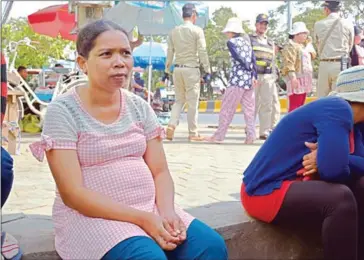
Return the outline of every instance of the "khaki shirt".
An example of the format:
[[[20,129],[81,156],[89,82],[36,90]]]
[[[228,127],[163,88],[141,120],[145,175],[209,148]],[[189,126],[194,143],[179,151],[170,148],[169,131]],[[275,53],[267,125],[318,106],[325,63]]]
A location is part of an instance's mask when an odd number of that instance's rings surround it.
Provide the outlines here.
[[[170,73],[174,57],[175,59],[175,65],[184,65],[190,67],[200,67],[200,63],[202,64],[203,68],[206,73],[210,73],[210,66],[207,52],[206,47],[206,43],[204,33],[202,29],[188,21],[181,25],[173,29],[169,35],[168,40],[168,46],[166,66],[166,72]]]
[[[345,54],[349,54],[352,49],[354,41],[354,25],[349,22],[348,20],[340,18],[339,13],[331,13],[328,17],[315,23],[314,28],[314,40],[317,44],[319,52],[320,50],[320,45],[324,40],[328,32],[332,26],[336,19],[341,19],[332,31],[325,44],[323,47],[322,53],[319,53],[321,59],[338,59],[345,55]]]
[[[282,76],[286,76],[291,72],[295,73],[296,72],[301,72],[302,68],[302,54],[301,56],[303,45],[300,44],[293,41],[294,40],[289,40],[289,42],[285,45],[283,50],[282,51],[282,61],[283,59],[282,66]]]

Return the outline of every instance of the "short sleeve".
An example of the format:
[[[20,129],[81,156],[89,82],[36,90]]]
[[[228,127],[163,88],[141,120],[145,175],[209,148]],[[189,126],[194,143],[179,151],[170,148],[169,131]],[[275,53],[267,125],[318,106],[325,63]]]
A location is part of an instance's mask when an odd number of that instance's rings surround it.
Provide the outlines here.
[[[44,157],[44,153],[52,149],[60,149],[75,150],[78,138],[76,126],[75,122],[65,102],[66,101],[60,102],[58,100],[48,106],[44,121],[42,134],[41,135],[41,140],[30,145],[30,148],[33,154],[39,161],[43,161]]]
[[[146,137],[147,141],[157,138],[161,138],[164,139],[165,137],[165,131],[164,129],[159,122],[157,117],[151,106],[146,102],[144,100],[140,99],[142,103],[144,118],[144,123],[143,121],[144,129],[144,133]]]

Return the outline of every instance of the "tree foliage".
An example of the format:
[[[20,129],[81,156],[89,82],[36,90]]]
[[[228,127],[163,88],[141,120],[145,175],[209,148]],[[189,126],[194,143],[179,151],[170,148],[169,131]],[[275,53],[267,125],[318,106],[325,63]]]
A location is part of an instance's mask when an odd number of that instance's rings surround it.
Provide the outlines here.
[[[32,30],[28,23],[26,18],[22,17],[20,18],[12,19],[7,23],[2,26],[2,48],[6,49],[10,41],[17,42],[27,37],[36,43],[31,44],[36,47],[36,50],[24,45],[19,45],[18,50],[18,55],[15,64],[16,67],[21,65],[34,68],[40,68],[49,65],[50,58],[57,59],[65,59],[64,54],[64,50],[67,45],[71,45],[71,49],[75,50],[75,46],[72,42],[65,40],[61,39],[60,37],[55,39],[50,37],[38,34],[32,31]],[[14,54],[10,52],[10,60],[12,60]]]
[[[299,10],[299,14],[293,18],[293,22],[300,21],[305,22],[309,30],[312,32],[313,30],[314,23],[324,18],[325,17],[321,6],[323,1],[310,1],[300,0],[293,3],[294,9]],[[274,39],[279,42],[285,42],[287,39],[287,27],[279,28],[278,25],[282,15],[286,15],[287,9],[287,4],[283,4],[274,10],[271,10],[269,14],[271,19],[270,22],[270,30],[268,34]],[[346,18],[350,15],[354,18],[356,24],[364,26],[364,0],[352,0],[350,1],[342,1],[342,7],[340,12],[342,16]]]

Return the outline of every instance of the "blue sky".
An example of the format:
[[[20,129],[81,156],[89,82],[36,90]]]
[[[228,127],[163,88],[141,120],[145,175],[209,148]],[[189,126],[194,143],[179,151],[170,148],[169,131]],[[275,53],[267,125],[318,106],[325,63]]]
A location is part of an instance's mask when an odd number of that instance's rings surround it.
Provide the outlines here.
[[[266,12],[271,9],[274,9],[283,3],[283,1],[205,1],[209,5],[211,13],[222,6],[227,7],[231,7],[238,15],[241,19],[245,20],[249,20],[253,22],[257,14]],[[46,7],[52,5],[67,3],[69,1],[15,1],[12,9],[10,15],[12,17],[26,16],[38,10]],[[285,18],[284,18],[282,22],[285,22]]]

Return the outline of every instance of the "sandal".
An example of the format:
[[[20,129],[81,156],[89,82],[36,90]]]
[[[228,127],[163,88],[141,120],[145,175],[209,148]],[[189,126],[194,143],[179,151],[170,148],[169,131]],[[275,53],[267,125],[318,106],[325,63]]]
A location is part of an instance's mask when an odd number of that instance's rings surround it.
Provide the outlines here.
[[[209,138],[205,138],[205,141],[217,144],[221,144],[224,142],[221,140],[222,141],[218,140],[217,140],[213,137],[207,137]]]
[[[197,136],[189,136],[189,138],[188,138],[190,142],[199,142],[206,141],[206,138],[199,135]]]
[[[7,233],[3,232],[2,231],[1,238],[1,253],[2,259],[11,260],[19,260],[21,259],[23,254],[20,248],[19,249],[19,244],[17,240],[11,235]]]
[[[170,141],[172,141],[174,138],[175,127],[173,126],[168,126],[166,132],[166,139]]]
[[[252,137],[247,137],[245,140],[244,144],[250,145],[254,143],[256,139]]]

